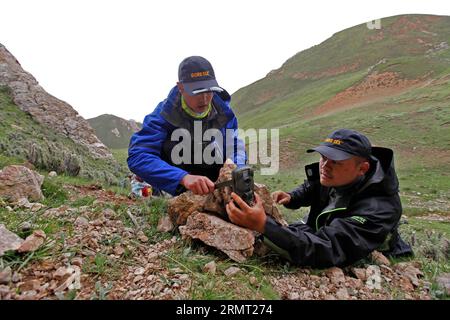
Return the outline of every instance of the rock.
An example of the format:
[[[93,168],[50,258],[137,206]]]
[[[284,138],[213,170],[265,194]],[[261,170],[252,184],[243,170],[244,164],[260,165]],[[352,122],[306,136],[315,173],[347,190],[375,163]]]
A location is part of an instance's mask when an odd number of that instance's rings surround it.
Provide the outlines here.
[[[395,265],[395,267],[396,271],[403,275],[407,277],[415,287],[419,287],[419,281],[418,276],[422,277],[424,275],[423,274],[420,270],[410,263],[406,262],[402,262],[404,263],[399,263]]]
[[[260,196],[263,203],[264,211],[265,209],[266,214],[270,216],[276,221],[282,225],[287,226],[288,224],[283,218],[278,208],[274,202],[271,196],[271,194],[269,190],[266,185],[255,183],[255,193],[256,193]]]
[[[16,283],[22,280],[22,276],[17,272],[14,272],[11,279],[13,283]]]
[[[230,267],[224,271],[225,276],[230,277],[234,276],[235,275],[241,271],[241,269],[236,267]]]
[[[29,202],[27,198],[23,197],[19,199],[13,204],[17,207],[20,208],[25,208],[29,209],[32,208],[32,204]]]
[[[0,170],[0,196],[6,197],[9,201],[14,202],[22,198],[38,201],[44,199],[41,189],[44,177],[37,173],[23,166],[15,165],[11,165]]]
[[[46,92],[32,75],[24,70],[13,55],[2,45],[0,45],[0,86],[8,87],[14,102],[21,110],[31,115],[33,119],[45,127],[50,128],[58,133],[68,137],[76,143],[86,147],[95,158],[106,158],[113,159],[112,155],[108,148],[99,140],[89,123],[82,117],[67,103],[54,97]],[[30,150],[28,157],[31,163],[36,163],[35,154]],[[70,157],[62,162],[68,162],[64,165],[70,168]]]
[[[364,282],[367,280],[366,269],[362,268],[351,268],[351,270],[353,273],[357,278],[358,279]]]
[[[122,246],[118,245],[119,246],[115,246],[113,250],[114,254],[118,256],[122,256],[120,255],[124,254],[125,250]]]
[[[136,270],[135,268],[134,275],[141,275],[145,273],[145,269],[142,267],[138,267]]]
[[[19,287],[21,291],[37,291],[40,289],[41,285],[41,283],[39,279],[32,279],[22,283],[19,283],[18,287]]]
[[[116,216],[116,212],[113,210],[109,208],[107,208],[102,211],[104,217],[108,219],[111,219],[115,217]]]
[[[26,252],[31,252],[35,251],[45,242],[46,236],[43,230],[36,230],[29,236],[25,239],[25,240],[17,250],[17,251],[21,253]]]
[[[379,265],[384,265],[388,266],[392,264],[390,262],[382,253],[375,250],[371,254],[371,258],[373,262]]]
[[[74,223],[77,226],[88,226],[89,224],[89,220],[84,217],[81,216],[77,217]]]
[[[64,291],[66,289],[72,290],[77,289],[81,289],[81,281],[80,277],[81,275],[81,271],[79,267],[77,266],[72,266],[67,268],[66,267],[65,273],[70,276],[68,276],[58,287],[54,289],[55,293]]]
[[[139,231],[137,234],[137,236],[138,240],[139,240],[144,243],[147,243],[148,242],[148,238],[144,233],[143,231]]]
[[[51,177],[56,177],[57,175],[58,174],[54,171],[52,171],[48,173],[48,177],[53,178]]]
[[[174,226],[169,216],[163,216],[159,221],[157,227],[157,231],[164,232],[171,232],[174,228]]]
[[[210,246],[214,247],[224,252],[233,260],[239,262],[245,261],[247,257],[251,256],[253,252],[253,246],[255,239],[254,235],[250,230],[234,225],[219,218],[208,214],[197,212],[195,212],[188,217],[186,225],[179,227],[180,232],[183,238],[190,237],[188,238],[198,239]]]
[[[250,284],[255,285],[259,282],[258,281],[256,277],[252,276],[250,276],[249,279]]]
[[[30,222],[26,221],[24,222],[20,225],[20,228],[23,233],[24,232],[30,231],[32,228],[32,224]]]
[[[5,285],[0,285],[0,300],[7,300],[7,296],[10,292],[9,286]]]
[[[12,278],[12,271],[10,267],[9,266],[0,271],[0,285],[5,284],[5,285],[10,283],[8,282],[11,282]]]
[[[366,276],[367,278],[366,283],[366,287],[371,290],[375,289],[380,290],[381,288],[381,280],[382,282],[381,276],[381,272],[379,266],[374,265],[370,265],[366,270]]]
[[[31,206],[31,208],[30,208],[32,212],[36,212],[42,209],[43,208],[47,207],[46,206],[40,203],[32,203]]]
[[[204,272],[209,273],[214,275],[216,272],[216,265],[215,261],[212,261],[208,262],[208,263],[204,265],[203,270]]]
[[[341,287],[336,293],[336,298],[340,300],[347,300],[351,297],[350,296],[346,288],[345,287]]]
[[[409,278],[404,275],[401,275],[399,281],[398,279],[401,289],[405,292],[409,292],[414,291],[414,287]]]
[[[2,224],[0,224],[0,258],[7,251],[11,250],[15,251],[16,250],[22,245],[23,241],[20,237],[10,231]]]
[[[333,284],[338,285],[344,283],[345,283],[345,276],[342,269],[341,269],[337,267],[333,267],[326,270],[325,269],[325,273]]]
[[[450,273],[444,273],[435,279],[438,286],[444,290],[446,294],[450,296]]]
[[[351,277],[347,277],[346,282],[346,287],[349,288],[356,289],[360,289],[363,285],[363,281],[360,279],[356,279]],[[364,271],[366,270],[364,269],[363,269]]]
[[[83,264],[83,259],[80,257],[75,257],[71,260],[71,264],[77,266],[81,268]]]
[[[204,202],[206,201],[206,197],[199,195],[194,195],[190,190],[178,196],[168,200],[168,213],[172,221],[177,225],[184,225],[186,222],[188,217],[195,211],[202,210]]]
[[[301,293],[300,298],[303,300],[312,300],[314,297],[314,295],[312,291],[310,290],[306,290]]]
[[[299,300],[300,298],[300,296],[298,292],[290,292],[288,295],[287,299],[290,300]]]

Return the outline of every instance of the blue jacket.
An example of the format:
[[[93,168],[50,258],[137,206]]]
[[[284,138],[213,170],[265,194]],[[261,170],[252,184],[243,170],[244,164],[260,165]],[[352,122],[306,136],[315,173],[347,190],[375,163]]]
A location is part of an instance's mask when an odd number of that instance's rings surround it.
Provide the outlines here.
[[[145,117],[142,129],[134,134],[131,138],[128,153],[128,157],[127,162],[130,170],[154,187],[174,195],[182,178],[189,173],[181,168],[172,164],[170,160],[166,159],[163,149],[171,139],[171,135],[174,130],[183,126],[182,121],[186,122],[184,112],[181,108],[181,95],[177,87],[175,86],[164,101],[160,102],[154,111]],[[219,94],[214,93],[212,102],[214,111],[220,120],[217,123],[218,128],[224,137],[223,142],[223,150],[227,150],[226,135],[226,129],[232,129],[234,146],[234,156],[232,160],[239,166],[246,164],[246,156],[243,142],[238,137],[237,131],[238,127],[237,120],[230,106],[231,96],[225,91]],[[194,119],[190,120],[193,124]]]

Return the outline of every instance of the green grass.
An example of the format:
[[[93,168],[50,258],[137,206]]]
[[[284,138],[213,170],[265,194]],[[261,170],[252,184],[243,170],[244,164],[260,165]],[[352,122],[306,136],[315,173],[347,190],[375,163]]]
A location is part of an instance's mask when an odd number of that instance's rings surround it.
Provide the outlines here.
[[[57,133],[42,125],[37,122],[27,113],[18,108],[12,101],[9,89],[0,86],[0,166],[15,164],[20,164],[25,161],[29,161],[37,168],[44,171],[55,171],[73,176],[80,176],[91,179],[95,179],[113,184],[117,184],[118,177],[126,174],[126,167],[122,166],[110,159],[94,159],[87,148],[76,143],[66,136]]]
[[[191,243],[179,244],[172,249],[163,257],[169,269],[174,268],[179,268],[190,275],[194,282],[189,292],[189,299],[200,300],[261,299],[279,299],[278,295],[268,282],[266,276],[271,272],[269,268],[264,267],[258,259],[251,259],[244,264],[237,264],[225,258],[223,254],[212,249],[207,248],[192,241]],[[209,274],[202,271],[203,266],[210,261],[215,261],[217,269],[214,275]],[[235,266],[241,269],[239,273],[232,277],[226,277],[223,272],[231,266]],[[251,276],[257,280],[252,283],[250,281]]]

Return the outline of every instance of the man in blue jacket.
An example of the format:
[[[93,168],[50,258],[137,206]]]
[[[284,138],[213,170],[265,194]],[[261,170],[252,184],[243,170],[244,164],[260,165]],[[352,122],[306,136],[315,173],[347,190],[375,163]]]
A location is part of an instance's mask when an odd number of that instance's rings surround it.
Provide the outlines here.
[[[376,249],[380,250],[384,243],[388,244],[388,254],[395,256],[412,254],[412,248],[400,238],[397,228],[402,211],[402,207],[398,193],[398,181],[394,168],[392,149],[372,147],[367,137],[354,130],[340,129],[328,136],[322,144],[308,152],[316,151],[321,155],[320,162],[305,167],[307,178],[302,185],[290,192],[277,191],[272,194],[274,201],[291,209],[309,206],[310,211],[305,224],[302,220],[286,227],[279,224],[265,214],[261,201],[256,194],[256,205],[250,207],[236,194],[232,194],[233,201],[227,204],[227,212],[232,222],[256,231],[262,234],[266,243],[295,264],[314,267],[344,266],[360,260]]]
[[[206,194],[214,190],[214,183],[226,157],[230,157],[238,166],[244,165],[246,161],[245,148],[237,133],[238,125],[237,120],[230,106],[231,97],[225,90],[218,85],[213,68],[209,61],[199,56],[192,56],[183,60],[180,65],[178,75],[179,80],[166,99],[158,104],[155,110],[145,117],[142,129],[131,137],[127,160],[130,170],[152,186],[155,192],[159,189],[176,196],[189,189],[195,194]]]

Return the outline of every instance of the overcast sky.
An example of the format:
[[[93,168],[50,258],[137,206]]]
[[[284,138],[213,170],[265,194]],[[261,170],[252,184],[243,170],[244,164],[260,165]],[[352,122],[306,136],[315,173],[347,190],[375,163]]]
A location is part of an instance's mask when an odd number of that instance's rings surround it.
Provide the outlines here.
[[[370,1],[230,0],[226,1],[204,0],[165,1],[133,0],[2,0],[0,7],[0,41],[18,60],[24,69],[32,74],[47,92],[67,102],[85,118],[90,118],[106,113],[140,121],[165,97],[177,80],[178,66],[182,59],[191,55],[202,55],[213,64],[219,84],[231,93],[261,78],[298,52],[320,43],[339,31],[367,21],[400,14],[420,13],[450,15],[450,2],[434,0],[421,1],[409,0]]]

